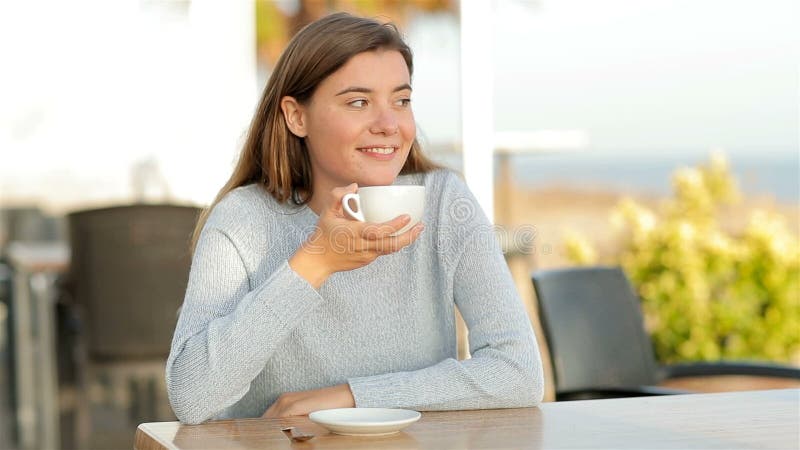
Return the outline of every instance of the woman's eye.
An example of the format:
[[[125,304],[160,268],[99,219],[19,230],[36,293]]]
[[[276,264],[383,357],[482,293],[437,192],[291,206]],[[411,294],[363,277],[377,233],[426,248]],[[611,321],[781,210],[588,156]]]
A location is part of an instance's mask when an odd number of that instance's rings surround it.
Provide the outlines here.
[[[362,108],[366,106],[367,102],[365,99],[360,99],[349,102],[348,104],[353,107],[358,108]]]

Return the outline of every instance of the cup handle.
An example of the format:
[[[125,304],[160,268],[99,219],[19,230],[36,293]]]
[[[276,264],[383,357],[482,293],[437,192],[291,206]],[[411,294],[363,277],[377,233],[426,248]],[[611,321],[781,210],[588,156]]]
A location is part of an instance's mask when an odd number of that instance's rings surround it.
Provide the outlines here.
[[[342,201],[342,206],[344,210],[348,215],[357,220],[362,222],[366,221],[361,208],[359,195],[356,193],[348,193],[343,196]],[[349,202],[351,199],[355,201],[357,207],[357,211],[353,211],[350,207]]]

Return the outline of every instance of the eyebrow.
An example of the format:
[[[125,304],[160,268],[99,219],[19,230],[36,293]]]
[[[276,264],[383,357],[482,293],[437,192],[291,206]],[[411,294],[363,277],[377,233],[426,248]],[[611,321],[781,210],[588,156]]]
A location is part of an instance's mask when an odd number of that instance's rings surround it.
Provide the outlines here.
[[[356,92],[363,93],[372,93],[373,90],[363,87],[351,86],[337,93],[336,96],[342,95],[348,93]],[[392,92],[396,92],[404,90],[413,90],[409,84],[405,83],[394,88]]]

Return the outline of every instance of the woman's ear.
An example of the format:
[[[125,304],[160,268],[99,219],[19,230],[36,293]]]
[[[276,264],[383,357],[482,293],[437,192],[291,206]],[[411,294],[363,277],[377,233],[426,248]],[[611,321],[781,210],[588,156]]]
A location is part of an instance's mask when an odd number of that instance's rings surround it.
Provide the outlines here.
[[[304,107],[294,98],[290,96],[284,96],[281,100],[280,105],[286,124],[291,132],[298,137],[303,138],[307,136]]]

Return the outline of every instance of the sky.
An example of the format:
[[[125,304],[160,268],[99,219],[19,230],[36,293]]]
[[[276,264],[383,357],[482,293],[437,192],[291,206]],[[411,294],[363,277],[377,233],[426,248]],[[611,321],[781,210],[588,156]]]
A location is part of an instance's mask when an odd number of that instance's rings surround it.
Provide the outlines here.
[[[261,88],[246,58],[255,51],[245,28],[229,15],[240,14],[229,3],[199,0],[190,3],[190,21],[180,8],[165,7],[169,2],[118,1],[28,2],[14,0],[0,4],[0,55],[5,70],[0,71],[0,202],[18,199],[44,199],[74,204],[76,200],[104,201],[129,196],[131,167],[154,163],[170,182],[175,197],[206,204],[227,176]],[[630,155],[707,151],[711,147],[752,154],[798,152],[800,89],[800,3],[795,0],[646,0],[493,0],[492,38],[494,54],[486,57],[494,71],[495,129],[504,131],[585,130],[590,148]],[[421,16],[404,30],[415,53],[414,108],[424,142],[443,145],[460,140],[459,29],[457,16]]]
[[[546,128],[575,127],[588,129],[593,147],[637,151],[650,148],[672,150],[715,146],[735,150],[798,149],[798,115],[800,66],[800,2],[793,0],[744,1],[740,0],[606,0],[601,2],[588,0],[542,1],[539,7],[526,7],[524,2],[496,2],[496,121],[499,128],[541,127]]]
[[[565,0],[511,1],[495,0],[494,5],[494,56],[495,129],[499,130],[584,129],[589,136],[592,148],[618,151],[622,153],[704,151],[714,146],[733,152],[795,152],[798,147],[800,89],[800,2],[789,0],[744,1],[740,0]],[[458,85],[451,82],[457,73],[457,20],[428,20],[411,29],[409,35],[415,49],[426,49],[417,65],[415,107],[424,131],[435,141],[448,139],[459,134],[458,109]]]

